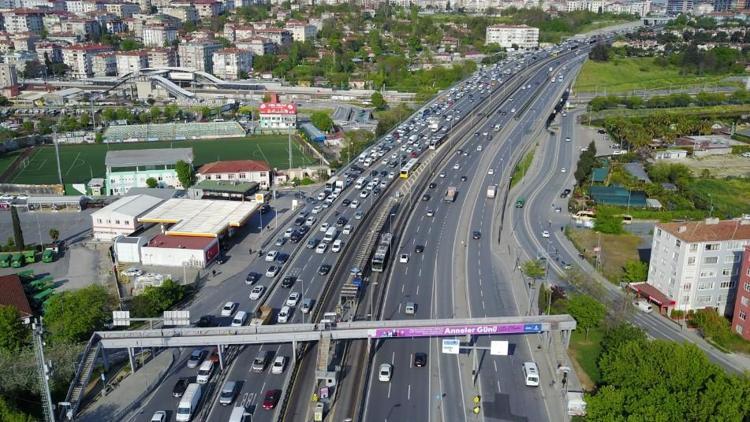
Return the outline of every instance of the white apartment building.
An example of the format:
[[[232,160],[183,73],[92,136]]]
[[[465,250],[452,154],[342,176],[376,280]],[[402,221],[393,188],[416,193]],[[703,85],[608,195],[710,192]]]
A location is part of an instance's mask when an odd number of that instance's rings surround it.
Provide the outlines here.
[[[273,54],[276,48],[274,43],[270,39],[259,37],[255,37],[247,40],[237,41],[236,44],[237,48],[248,50],[255,56],[261,56],[267,54]]]
[[[148,63],[150,67],[173,67],[177,66],[177,59],[175,49],[171,48],[155,48],[147,50],[148,58]]]
[[[40,34],[44,28],[43,23],[43,13],[39,11],[27,9],[16,9],[2,12],[3,19],[4,21],[5,31],[11,34],[29,32]]]
[[[172,42],[177,39],[177,29],[171,25],[163,24],[148,24],[143,27],[142,34],[142,38],[144,46],[149,47],[163,47],[166,45],[171,45]]]
[[[127,18],[131,17],[135,14],[140,13],[140,7],[137,3],[119,2],[110,2],[105,4],[105,8],[107,12],[118,16],[123,18]],[[146,9],[145,13],[149,13]]]
[[[220,78],[230,80],[236,80],[241,78],[242,73],[250,73],[252,66],[252,53],[248,50],[244,50],[236,48],[228,48],[215,51],[212,58],[213,64],[213,74]]]
[[[647,283],[654,287],[672,301],[671,307],[678,310],[687,311],[710,307],[717,308],[719,314],[732,313],[742,255],[745,246],[750,244],[750,219],[732,220],[720,220],[716,218],[710,218],[700,222],[666,223],[657,224],[654,229]]]
[[[314,40],[316,36],[317,32],[317,28],[313,25],[304,22],[296,21],[290,21],[286,23],[285,29],[291,33],[293,41],[302,42],[309,40]]]
[[[538,47],[539,29],[525,25],[503,25],[499,24],[486,27],[486,40],[485,44],[495,43],[504,48],[510,48],[515,45],[522,49],[530,49]]]
[[[118,52],[116,55],[116,62],[117,76],[122,76],[134,72],[136,72],[144,68],[148,67],[148,53],[144,51],[133,51],[129,52]]]
[[[63,63],[70,67],[71,71],[71,75],[75,78],[89,78],[94,76],[93,61],[94,56],[100,53],[109,52],[113,50],[110,46],[95,44],[77,44],[63,48]],[[116,62],[113,60],[115,64],[115,72],[116,70]]]
[[[67,11],[74,14],[81,15],[92,12],[104,11],[106,7],[104,3],[93,0],[65,0],[65,6]]]
[[[105,52],[103,53],[95,54],[92,59],[92,68],[93,76],[97,77],[114,76],[117,74],[117,62],[115,52]]]
[[[186,6],[163,7],[159,11],[163,14],[174,17],[184,22],[197,22],[199,18],[198,12],[196,8],[191,5]]]
[[[213,68],[213,53],[222,48],[220,44],[212,41],[195,41],[179,43],[178,52],[180,66],[193,69],[198,71],[211,72]]]

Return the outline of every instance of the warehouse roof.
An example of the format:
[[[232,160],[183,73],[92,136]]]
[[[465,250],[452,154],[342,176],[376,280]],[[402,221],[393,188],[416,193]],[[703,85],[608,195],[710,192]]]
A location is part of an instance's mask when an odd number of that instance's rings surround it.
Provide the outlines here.
[[[92,215],[93,222],[98,217],[115,214],[135,218],[138,216],[151,209],[163,201],[163,199],[148,195],[142,195],[127,196],[123,197],[99,210],[95,211]]]
[[[201,200],[183,199],[174,198],[168,200],[138,219],[142,222],[168,224],[174,224],[164,232],[168,235],[216,237],[230,227],[240,227],[257,210],[260,204],[254,201]]]
[[[124,150],[114,151],[108,151],[105,158],[105,165],[108,167],[127,167],[153,165],[162,165],[173,164],[181,160],[192,164],[193,158],[193,153],[192,148],[165,148],[161,149]]]
[[[258,182],[244,182],[217,180],[203,180],[192,187],[206,191],[221,192],[245,194],[251,194],[258,190]]]

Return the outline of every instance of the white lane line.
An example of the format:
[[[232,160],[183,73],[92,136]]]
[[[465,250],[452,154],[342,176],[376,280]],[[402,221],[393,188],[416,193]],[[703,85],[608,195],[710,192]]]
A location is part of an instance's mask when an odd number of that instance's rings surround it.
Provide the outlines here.
[[[482,279],[480,278],[478,278],[479,285],[481,288],[482,283]]]
[[[482,309],[485,310],[485,304],[484,300],[481,301],[482,307]]]
[[[398,309],[398,314],[402,313],[401,312],[401,304],[399,304]]]
[[[500,384],[498,379],[497,384],[497,389],[498,393],[501,393],[501,389]]]
[[[493,364],[495,372],[498,372],[497,362],[494,360],[493,359]]]
[[[413,364],[412,366],[413,360],[413,355],[414,354],[410,353],[409,364],[410,369],[413,368]]]
[[[389,381],[388,386],[387,398],[391,399],[390,398],[391,394],[391,385],[392,385]]]
[[[419,295],[420,284],[417,284],[417,286],[416,290],[415,295]]]
[[[483,290],[480,290],[480,296],[483,297]]]
[[[419,277],[421,277],[422,273],[422,268],[420,267],[418,274]]]
[[[403,295],[405,288],[405,284],[402,284],[401,294],[402,293]]]
[[[407,400],[410,400],[411,387],[409,383],[407,393]]]

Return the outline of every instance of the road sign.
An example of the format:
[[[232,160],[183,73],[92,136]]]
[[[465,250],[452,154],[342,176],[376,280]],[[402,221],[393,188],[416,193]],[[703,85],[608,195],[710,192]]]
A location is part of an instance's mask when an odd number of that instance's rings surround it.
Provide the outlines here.
[[[190,326],[190,311],[165,311],[163,315],[165,325],[180,326]]]
[[[528,324],[524,324],[523,328],[523,332],[526,333],[534,333],[541,332],[542,330],[542,324],[538,323],[532,323]]]
[[[490,346],[490,354],[500,356],[508,356],[509,342],[507,341],[491,341]]]
[[[460,351],[460,339],[442,339],[442,353],[449,354],[453,354],[457,355]]]
[[[113,311],[113,326],[130,326],[130,315],[129,311]]]

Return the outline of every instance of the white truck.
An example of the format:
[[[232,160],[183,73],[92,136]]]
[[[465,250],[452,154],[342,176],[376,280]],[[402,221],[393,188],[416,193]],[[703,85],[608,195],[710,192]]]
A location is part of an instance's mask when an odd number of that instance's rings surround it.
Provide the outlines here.
[[[195,383],[188,384],[188,386],[179,403],[176,413],[175,421],[179,422],[189,422],[196,412],[202,396],[202,385]]]

